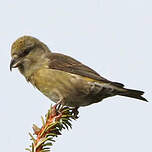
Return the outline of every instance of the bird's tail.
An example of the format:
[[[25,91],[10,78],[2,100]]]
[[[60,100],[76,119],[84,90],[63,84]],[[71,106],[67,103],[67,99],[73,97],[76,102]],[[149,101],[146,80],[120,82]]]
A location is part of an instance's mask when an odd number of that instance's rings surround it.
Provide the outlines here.
[[[144,93],[144,92],[139,90],[125,89],[124,87],[124,91],[120,92],[118,92],[118,95],[129,97],[134,98],[148,102],[147,99],[146,99],[142,96]]]

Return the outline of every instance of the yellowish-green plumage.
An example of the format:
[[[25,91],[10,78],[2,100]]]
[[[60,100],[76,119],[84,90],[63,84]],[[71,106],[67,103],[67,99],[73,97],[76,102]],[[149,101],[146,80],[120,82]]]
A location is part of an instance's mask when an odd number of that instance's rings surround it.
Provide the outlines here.
[[[97,73],[95,71],[76,60],[68,56],[61,54],[56,53],[52,53],[46,45],[37,39],[29,36],[23,36],[15,41],[12,46],[11,50],[12,60],[10,66],[12,68],[18,67],[20,71],[25,77],[29,81],[36,87],[45,95],[51,99],[52,101],[57,102],[61,101],[61,103],[70,106],[78,107],[81,106],[85,106],[101,101],[102,99],[116,95],[120,95],[135,98],[142,100],[147,101],[144,97],[141,96],[144,92],[136,90],[125,89],[123,84],[110,81],[102,77]]]

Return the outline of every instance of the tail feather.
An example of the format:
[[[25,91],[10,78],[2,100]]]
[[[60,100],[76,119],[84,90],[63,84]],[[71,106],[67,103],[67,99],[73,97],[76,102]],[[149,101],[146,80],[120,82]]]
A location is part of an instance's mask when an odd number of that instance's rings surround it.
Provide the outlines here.
[[[119,95],[129,97],[134,98],[148,102],[147,99],[145,99],[142,95],[145,93],[142,91],[129,89],[125,89],[125,91],[124,92],[120,92],[118,93]]]

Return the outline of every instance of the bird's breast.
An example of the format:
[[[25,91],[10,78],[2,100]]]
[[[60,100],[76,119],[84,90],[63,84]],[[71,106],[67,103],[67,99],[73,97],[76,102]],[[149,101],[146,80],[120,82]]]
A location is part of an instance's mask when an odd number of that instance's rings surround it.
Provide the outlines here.
[[[50,69],[40,69],[33,73],[33,74],[30,78],[30,82],[36,87],[44,94],[52,100],[56,102],[60,99],[63,98],[70,100],[70,98],[80,95],[79,94],[78,92],[87,92],[87,87],[85,90],[84,88],[85,84],[82,84],[83,82],[79,76],[62,71]],[[82,86],[84,87],[81,87]]]

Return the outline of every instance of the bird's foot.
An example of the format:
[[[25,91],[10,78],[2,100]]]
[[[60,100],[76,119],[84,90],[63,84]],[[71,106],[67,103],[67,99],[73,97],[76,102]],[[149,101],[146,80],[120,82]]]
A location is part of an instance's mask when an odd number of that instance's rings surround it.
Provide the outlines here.
[[[78,119],[79,118],[78,114],[79,114],[78,108],[80,107],[76,107],[72,109],[72,114],[73,112],[74,119]]]
[[[62,117],[62,113],[61,110],[63,109],[60,108],[62,105],[58,103],[56,103],[51,109],[51,113],[50,117],[53,118],[53,122],[55,122],[61,118]]]
[[[57,111],[61,111],[63,109],[64,105],[64,100],[62,99],[58,101],[54,106],[55,107]]]

